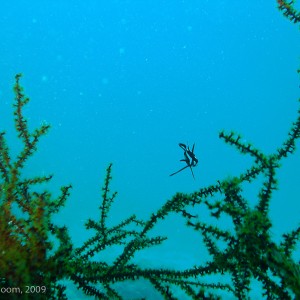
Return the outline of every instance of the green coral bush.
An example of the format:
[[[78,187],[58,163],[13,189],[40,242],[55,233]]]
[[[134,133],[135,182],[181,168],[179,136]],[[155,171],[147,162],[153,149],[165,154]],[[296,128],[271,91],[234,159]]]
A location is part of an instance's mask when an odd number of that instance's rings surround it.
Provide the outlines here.
[[[36,192],[36,187],[51,180],[51,176],[25,178],[22,172],[27,161],[35,152],[40,138],[47,133],[49,126],[44,125],[30,132],[22,110],[29,100],[24,93],[20,81],[21,75],[17,74],[15,85],[14,119],[17,132],[23,146],[16,159],[12,160],[4,132],[0,133],[0,263],[1,299],[8,299],[4,291],[10,292],[9,299],[67,299],[65,287],[61,280],[70,280],[87,295],[93,296],[99,299],[123,299],[115,283],[144,279],[150,282],[155,290],[165,299],[177,299],[175,290],[180,290],[191,299],[220,299],[223,291],[232,295],[237,299],[249,299],[253,279],[261,284],[263,295],[266,299],[300,299],[300,264],[293,258],[300,236],[300,227],[283,235],[280,244],[273,241],[271,233],[272,224],[269,214],[269,207],[273,194],[277,188],[277,173],[281,160],[294,153],[296,148],[295,142],[300,136],[300,109],[284,143],[273,153],[268,156],[249,143],[242,142],[241,137],[233,132],[227,133],[223,131],[219,134],[220,138],[243,154],[252,157],[252,165],[239,175],[225,179],[191,193],[177,193],[146,220],[140,220],[134,214],[113,227],[109,227],[107,223],[111,206],[115,200],[117,193],[110,191],[112,164],[108,166],[102,193],[102,201],[100,207],[100,216],[98,220],[89,219],[86,223],[86,228],[94,233],[79,247],[74,247],[66,227],[59,227],[53,223],[52,217],[64,204],[69,195],[71,186],[62,187],[60,197],[54,198],[49,191]],[[151,236],[151,230],[171,213],[181,216],[186,222],[187,227],[199,234],[210,256],[206,262],[184,270],[172,270],[165,268],[146,268],[133,262],[134,255],[141,250],[162,244],[168,237]],[[216,223],[221,216],[227,216],[232,222],[233,230],[223,229],[221,223],[217,226],[208,224],[192,214],[191,208],[205,206]],[[257,196],[256,206],[251,207],[243,195],[243,187],[245,183],[252,184],[259,177],[262,183]],[[294,2],[278,1],[279,8],[292,22],[299,23],[299,13],[293,8]],[[99,253],[117,245],[123,248],[121,253],[110,263],[99,260]],[[210,275],[219,275],[217,283],[207,283],[203,278]],[[230,277],[230,282],[221,280]],[[36,287],[32,292],[29,287]]]

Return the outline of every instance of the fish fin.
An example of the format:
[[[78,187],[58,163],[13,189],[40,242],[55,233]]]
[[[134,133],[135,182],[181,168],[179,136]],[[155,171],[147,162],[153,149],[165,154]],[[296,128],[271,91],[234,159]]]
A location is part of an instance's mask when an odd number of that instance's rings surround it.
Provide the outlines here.
[[[195,181],[194,171],[193,173],[193,171],[191,165],[190,168],[192,175]]]
[[[190,166],[187,166],[189,165],[186,166],[175,172],[169,175],[170,176],[172,176],[180,172]]]

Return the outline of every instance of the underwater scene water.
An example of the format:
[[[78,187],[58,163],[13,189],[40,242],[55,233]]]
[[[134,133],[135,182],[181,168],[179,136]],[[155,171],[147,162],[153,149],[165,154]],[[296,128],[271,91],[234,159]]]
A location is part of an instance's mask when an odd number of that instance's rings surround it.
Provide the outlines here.
[[[13,111],[15,75],[22,72],[21,84],[30,101],[23,109],[30,131],[44,124],[51,124],[51,129],[39,142],[37,151],[24,163],[22,178],[53,175],[50,181],[33,188],[48,191],[55,197],[59,196],[61,186],[73,185],[66,203],[53,218],[53,223],[67,227],[74,249],[83,245],[95,232],[84,227],[88,219],[99,220],[106,169],[112,162],[110,190],[119,192],[110,205],[106,220],[108,227],[113,227],[134,214],[145,223],[178,192],[188,195],[201,190],[198,200],[203,196],[203,204],[197,205],[191,201],[158,220],[147,234],[147,238],[168,237],[162,242],[152,240],[144,249],[141,243],[126,264],[134,264],[144,269],[182,271],[205,265],[214,256],[208,251],[209,238],[205,238],[205,230],[186,225],[201,222],[233,233],[234,223],[227,214],[215,219],[205,200],[212,204],[225,198],[226,182],[246,171],[260,157],[234,144],[230,131],[241,135],[240,141],[245,145],[249,143],[266,156],[273,154],[282,146],[297,116],[299,92],[299,24],[294,24],[279,11],[277,1],[242,1],[149,0],[71,1],[20,1],[3,1],[0,5],[0,122],[13,158],[17,158],[22,145],[15,130]],[[262,281],[250,278],[251,292],[239,295],[226,288],[218,288],[210,284],[232,285],[232,275],[216,271],[180,279],[204,284],[178,284],[176,275],[160,282],[158,277],[135,275],[126,269],[130,274],[109,283],[111,291],[100,283],[90,284],[112,299],[218,299],[205,297],[200,291],[204,287],[206,297],[213,297],[210,293],[225,299],[267,299]],[[300,212],[300,156],[298,151],[281,160],[276,170],[277,187],[272,193],[268,208],[268,215],[273,227],[268,231],[272,240],[279,245],[283,234],[298,229]],[[89,259],[113,265],[131,239],[136,239],[137,244],[144,237],[129,233],[125,240],[99,252]],[[250,210],[257,206],[265,176],[271,169],[266,169],[249,183],[243,183],[243,196]],[[68,299],[95,299],[66,276],[58,281],[67,287],[65,292]],[[219,181],[224,193],[213,191],[211,199],[201,188],[217,186]],[[291,255],[295,262],[300,260],[299,241]],[[225,142],[219,135],[222,131],[228,134]],[[293,296],[293,285],[287,280],[287,286]],[[226,247],[226,241],[219,242],[220,251]],[[187,292],[189,288],[195,291],[194,297]],[[186,166],[181,172],[169,175]],[[269,271],[270,278],[277,277]],[[257,230],[255,221],[252,230]]]

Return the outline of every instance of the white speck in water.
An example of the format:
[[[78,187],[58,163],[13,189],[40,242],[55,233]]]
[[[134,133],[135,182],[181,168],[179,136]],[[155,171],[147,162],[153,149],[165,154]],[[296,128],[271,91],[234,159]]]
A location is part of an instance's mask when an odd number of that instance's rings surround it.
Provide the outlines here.
[[[45,75],[44,74],[41,78],[41,81],[44,82],[48,81],[48,77]]]
[[[102,81],[101,81],[103,85],[107,85],[109,82],[108,78],[102,78]]]

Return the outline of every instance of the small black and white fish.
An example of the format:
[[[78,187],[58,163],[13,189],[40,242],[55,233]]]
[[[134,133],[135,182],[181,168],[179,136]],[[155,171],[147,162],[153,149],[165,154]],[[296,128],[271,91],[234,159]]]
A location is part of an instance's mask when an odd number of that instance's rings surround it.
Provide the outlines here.
[[[198,162],[198,160],[195,155],[194,153],[195,143],[193,145],[192,149],[188,148],[190,147],[182,143],[179,143],[179,147],[184,150],[184,158],[180,160],[186,163],[186,166],[185,166],[179,170],[169,175],[172,176],[176,174],[189,167],[191,171],[193,178],[195,179],[194,173],[192,168],[197,166]]]

